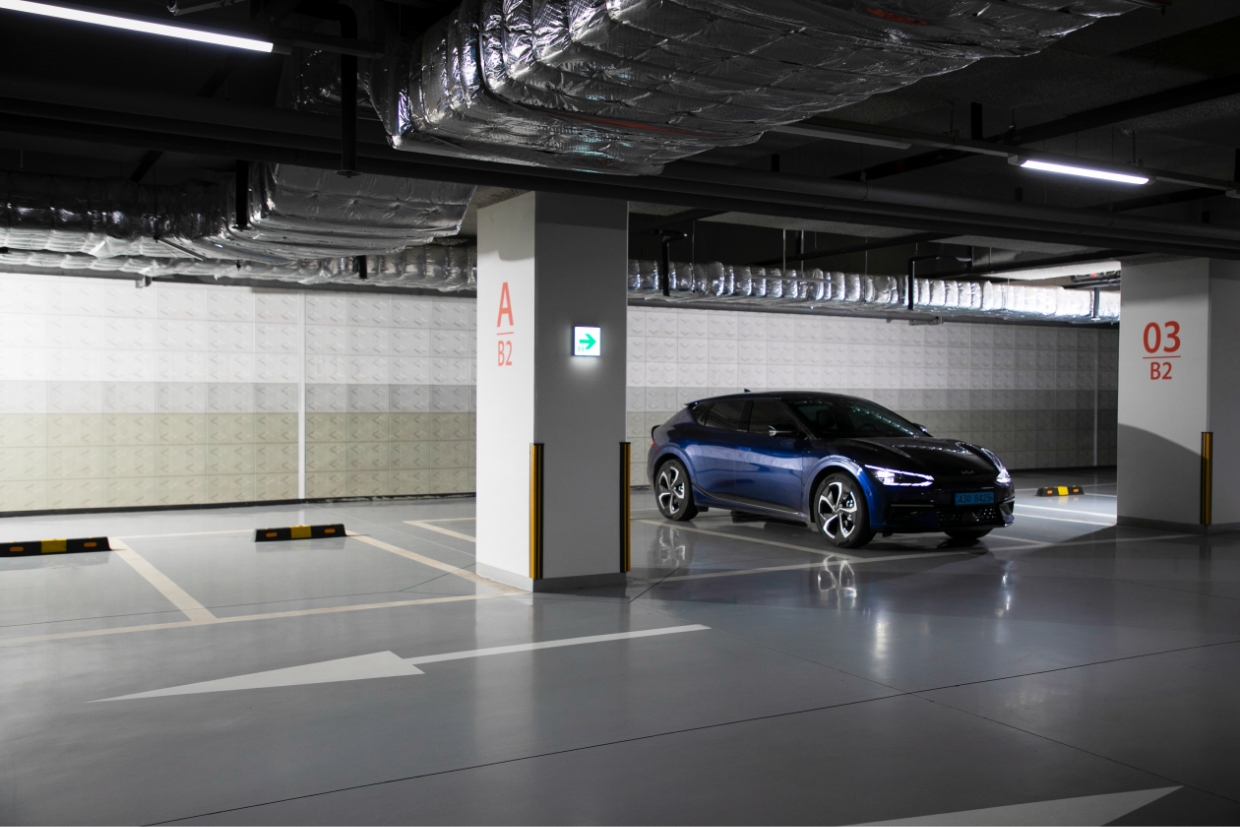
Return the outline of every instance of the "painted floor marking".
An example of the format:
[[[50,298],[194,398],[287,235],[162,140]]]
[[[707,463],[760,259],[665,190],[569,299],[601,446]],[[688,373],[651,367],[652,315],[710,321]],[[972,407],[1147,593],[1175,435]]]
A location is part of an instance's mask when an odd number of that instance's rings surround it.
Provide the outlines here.
[[[102,699],[93,702],[114,701],[263,688],[270,688],[391,677],[411,676],[425,674],[418,665],[592,644],[710,630],[706,625],[688,625],[529,643],[452,652],[403,659],[389,651],[296,666]]]
[[[959,825],[963,827],[974,825],[991,825],[998,827],[1009,825],[1106,825],[1181,788],[1163,788],[1069,798],[877,822],[867,823],[873,825],[924,825],[931,827],[942,825]]]
[[[140,555],[122,542],[116,540],[113,545],[114,552],[192,621],[197,622],[210,622],[217,619],[213,613]]]
[[[1204,535],[1196,534],[1174,534],[1151,537],[1138,537],[1104,538],[1093,540],[1065,541],[1061,542],[1041,542],[1018,550],[1032,550],[1044,548],[1063,548],[1079,546],[1087,546],[1114,543],[1141,542],[1150,542],[1189,538],[1200,538]]]
[[[461,578],[476,584],[496,589],[504,594],[527,594],[520,590],[480,576],[473,572],[387,543],[368,536],[358,535],[352,538],[359,541],[412,560]]]
[[[253,533],[254,529],[240,529],[174,533],[160,534],[136,535],[124,535],[123,539],[142,539],[165,538],[219,535]]]
[[[112,635],[225,624],[375,610],[489,599],[505,596],[505,594],[485,594],[462,595],[368,604],[359,604],[239,616],[217,617],[213,620],[195,621],[182,621],[47,634],[15,638],[0,638],[0,646],[58,640],[108,636]]]
[[[430,521],[405,521],[407,524],[427,530],[471,542],[476,542],[476,537],[468,535],[430,524]]]
[[[477,518],[472,516],[470,517],[442,518],[431,519],[418,522],[428,523],[451,522],[456,522],[473,521]]]
[[[1017,503],[1018,509],[1031,509],[1061,513],[1091,516],[1102,518],[1112,518],[1114,515],[1100,513],[1095,511],[1074,510],[1050,506],[1041,506],[1023,503]]]
[[[1113,527],[1117,524],[1114,520],[1110,522],[1089,521],[1038,514],[1020,514],[1019,517],[1023,519],[1034,519],[1086,525],[1090,525],[1102,527]]]
[[[650,637],[709,630],[709,626],[698,624],[689,625],[564,639],[445,653],[441,654],[416,657],[406,659],[410,664],[418,665],[547,649]]]
[[[837,557],[851,561],[867,559],[836,551],[826,551],[803,546],[760,538],[749,537],[697,528],[692,528],[680,525],[673,525],[676,530],[719,537],[741,542],[750,542],[784,548],[794,549],[802,552]],[[637,520],[637,522],[658,527],[670,525],[666,522],[647,520]]]
[[[930,552],[846,561],[835,563],[828,561],[776,566],[682,575],[674,575],[644,582],[660,584],[672,581],[681,581],[730,577],[773,572],[818,569],[831,565],[859,565],[871,563],[932,557],[952,556],[972,553],[968,551],[937,551]]]
[[[421,670],[389,651],[273,670],[97,700],[92,703],[251,689],[283,687],[424,674]]]

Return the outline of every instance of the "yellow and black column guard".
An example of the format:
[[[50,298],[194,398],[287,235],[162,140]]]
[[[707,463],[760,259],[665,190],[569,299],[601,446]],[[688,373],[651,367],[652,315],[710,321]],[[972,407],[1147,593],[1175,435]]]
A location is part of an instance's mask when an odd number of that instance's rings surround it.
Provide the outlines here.
[[[304,525],[276,528],[256,529],[255,542],[263,542],[346,536],[344,524],[329,524],[312,526]]]
[[[1037,489],[1036,495],[1040,497],[1078,495],[1085,493],[1081,486],[1073,485],[1063,486],[1065,485],[1055,486],[1041,487]]]
[[[1213,473],[1212,469],[1213,457],[1213,432],[1201,432],[1201,463],[1200,470],[1201,474],[1200,491],[1200,524],[1209,527],[1212,523],[1212,493]]]
[[[620,573],[629,573],[631,569],[631,442],[620,442],[620,478],[619,482],[620,510],[620,546],[619,553]]]
[[[544,443],[531,443],[530,448],[530,481],[529,504],[530,508],[529,525],[529,549],[530,557],[529,564],[530,580],[538,580],[543,578],[543,460]]]
[[[108,551],[112,550],[107,537],[92,537],[68,539],[62,538],[4,544],[0,546],[2,556],[30,556],[44,554],[71,553],[101,551]]]

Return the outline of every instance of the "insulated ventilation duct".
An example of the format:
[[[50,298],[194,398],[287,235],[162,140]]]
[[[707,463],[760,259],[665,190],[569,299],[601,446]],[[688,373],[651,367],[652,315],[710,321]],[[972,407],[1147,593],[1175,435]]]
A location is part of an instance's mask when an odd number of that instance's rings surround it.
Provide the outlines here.
[[[244,173],[240,195],[231,187],[195,182],[174,186],[145,186],[121,180],[82,179],[12,173],[0,175],[0,246],[15,251],[58,253],[98,259],[187,260],[210,266],[256,263],[276,268],[313,268],[315,260],[369,255],[400,257],[405,248],[457,233],[474,190],[473,186],[370,175],[347,178],[325,171],[285,165],[258,164]]]
[[[908,307],[907,278],[839,272],[786,270],[715,263],[691,265],[674,261],[669,268],[669,297],[675,304],[730,304],[742,308],[773,310],[783,307],[861,312],[905,311]],[[1119,321],[1121,294],[989,280],[919,279],[914,280],[914,310],[944,316],[996,316],[1002,318],[1095,321]],[[647,260],[630,260],[628,283],[629,296],[664,299],[658,262]]]
[[[366,82],[371,101],[397,149],[436,149],[471,156],[581,169],[633,173],[656,173],[662,165],[712,148],[753,143],[764,131],[967,66],[981,58],[1030,55],[1098,19],[1131,10],[1128,0],[498,0],[466,0],[414,43],[395,43],[370,65]]]

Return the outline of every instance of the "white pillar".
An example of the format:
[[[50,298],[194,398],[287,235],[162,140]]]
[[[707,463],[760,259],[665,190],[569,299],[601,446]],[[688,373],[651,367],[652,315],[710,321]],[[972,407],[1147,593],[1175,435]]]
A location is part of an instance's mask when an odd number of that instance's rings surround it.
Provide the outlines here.
[[[478,573],[521,588],[538,591],[624,583],[620,556],[621,520],[621,444],[625,436],[627,223],[627,203],[614,200],[534,192],[478,211],[477,542]],[[531,570],[531,444],[543,445],[541,579],[535,579]],[[576,326],[600,328],[598,357],[572,355]]]
[[[1240,262],[1199,259],[1124,268],[1121,307],[1118,412],[1118,514],[1119,524],[1193,531],[1216,531],[1240,529]],[[1203,523],[1203,432],[1212,434],[1213,448],[1209,524]]]

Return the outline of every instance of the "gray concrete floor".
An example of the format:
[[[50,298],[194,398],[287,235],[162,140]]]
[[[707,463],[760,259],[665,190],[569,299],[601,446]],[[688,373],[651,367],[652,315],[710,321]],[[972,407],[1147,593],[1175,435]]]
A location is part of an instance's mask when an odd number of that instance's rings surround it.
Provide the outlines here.
[[[952,546],[940,535],[881,539],[847,559],[831,555],[808,529],[772,523],[735,524],[715,511],[680,526],[659,519],[649,492],[634,492],[633,572],[627,589],[516,596],[472,577],[472,499],[0,519],[0,541],[103,534],[122,538],[132,551],[0,560],[0,822],[10,824],[209,822],[213,824],[530,823],[858,823],[902,819],[939,823],[1200,824],[1240,821],[1240,539],[1115,528],[1114,476],[1072,474],[1069,479],[1019,474],[1018,522],[970,547]],[[94,702],[102,699],[376,653],[409,657],[692,625],[706,630],[420,663],[422,674]],[[363,537],[254,544],[255,527],[340,521]],[[1085,483],[1086,497],[1037,499],[1031,489],[1050,482]]]

